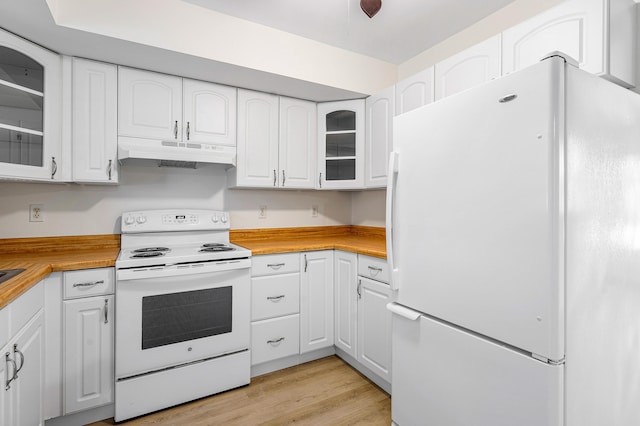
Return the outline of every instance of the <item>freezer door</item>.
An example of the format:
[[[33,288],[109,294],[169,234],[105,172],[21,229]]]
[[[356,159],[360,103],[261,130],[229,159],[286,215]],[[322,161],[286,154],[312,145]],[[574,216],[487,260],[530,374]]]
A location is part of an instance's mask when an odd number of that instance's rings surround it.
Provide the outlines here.
[[[398,170],[393,193],[393,262],[398,271],[393,277],[398,288],[397,301],[420,311],[549,359],[560,360],[564,358],[563,313],[563,157],[562,116],[564,61],[556,59],[544,61],[534,66],[462,93],[396,117],[394,127],[394,151],[398,151]]]
[[[563,416],[563,365],[550,365],[465,332],[421,316],[416,320],[410,320],[394,315],[393,324],[392,367],[392,419],[398,426],[421,425],[467,426],[472,425],[511,426],[561,426]]]

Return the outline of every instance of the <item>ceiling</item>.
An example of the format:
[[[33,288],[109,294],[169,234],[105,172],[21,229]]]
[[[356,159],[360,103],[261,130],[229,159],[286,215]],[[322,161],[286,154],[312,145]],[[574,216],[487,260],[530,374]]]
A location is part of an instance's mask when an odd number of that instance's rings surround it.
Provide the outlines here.
[[[514,1],[507,0],[382,0],[382,8],[371,20],[362,11],[358,0],[181,0],[222,13],[331,45],[396,64],[400,64]]]
[[[183,32],[201,33],[207,25],[202,23],[203,16],[212,13],[228,17],[231,33],[235,28],[246,27],[245,23],[272,31],[271,35],[278,41],[278,34],[293,34],[301,40],[307,40],[306,46],[331,46],[333,57],[344,57],[355,63],[365,64],[376,62],[388,70],[422,52],[515,0],[382,0],[382,9],[371,20],[360,9],[358,0],[119,0],[0,0],[0,27],[59,53],[82,57],[255,90],[316,101],[324,101],[362,98],[376,91],[362,89],[365,85],[354,87],[336,85],[328,78],[346,71],[351,64],[334,61],[331,70],[314,68],[313,53],[296,51],[287,45],[277,46],[283,59],[279,71],[194,53],[171,44],[145,43],[144,38],[136,39],[115,35],[125,24],[130,34],[147,34],[139,29],[141,21],[158,19],[175,5],[187,5],[189,13],[201,15],[198,27],[189,26],[189,21],[182,23]],[[48,7],[56,2],[67,7],[66,13],[82,10],[86,13],[112,15],[116,17],[105,23],[107,32],[99,33],[91,23],[76,22],[77,26],[57,25]],[[232,36],[223,42],[232,49],[243,42],[248,56],[273,55],[265,41]],[[153,36],[172,41],[172,27],[158,20],[159,31]],[[310,74],[294,73],[305,67],[321,79],[306,78]],[[360,64],[360,72],[371,74],[372,68]],[[136,16],[117,20],[122,14]],[[148,10],[151,4],[157,9]]]

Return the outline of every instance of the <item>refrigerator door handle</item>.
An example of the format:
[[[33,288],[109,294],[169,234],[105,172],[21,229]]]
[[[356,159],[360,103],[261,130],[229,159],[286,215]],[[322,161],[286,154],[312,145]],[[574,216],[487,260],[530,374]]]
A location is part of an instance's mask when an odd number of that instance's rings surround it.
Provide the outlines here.
[[[393,210],[394,192],[396,184],[398,171],[398,162],[399,154],[396,152],[390,152],[389,165],[387,182],[386,201],[386,242],[387,260],[389,268],[391,272],[390,283],[391,290],[398,290],[399,284],[398,270],[395,264],[393,252]]]
[[[406,307],[393,302],[386,304],[386,309],[397,315],[407,319],[413,321],[417,320],[421,315],[421,313],[412,309]]]

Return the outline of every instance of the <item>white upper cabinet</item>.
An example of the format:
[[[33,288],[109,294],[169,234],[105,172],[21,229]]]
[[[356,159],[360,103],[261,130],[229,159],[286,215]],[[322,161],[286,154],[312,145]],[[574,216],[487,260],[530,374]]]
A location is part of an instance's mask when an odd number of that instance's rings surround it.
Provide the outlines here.
[[[280,188],[311,189],[315,188],[316,145],[317,131],[317,109],[315,103],[296,99],[280,97],[279,154]]]
[[[478,85],[501,76],[501,36],[497,35],[456,54],[440,62],[435,65],[435,101]]]
[[[56,54],[0,29],[0,178],[12,178],[32,180],[60,181],[62,177],[60,172],[63,164],[68,162],[62,156],[61,126],[62,86],[61,58]]]
[[[395,114],[395,87],[392,86],[377,94],[368,97],[365,102],[366,115],[365,156],[365,188],[378,188],[385,187],[387,182],[388,157],[392,149],[393,131],[393,118]]]
[[[228,171],[229,186],[236,187],[308,189],[315,188],[316,136],[316,104],[312,102],[282,97],[265,93],[238,89],[238,124],[237,167]]]
[[[229,170],[229,182],[231,186],[246,187],[256,187],[271,188],[279,186],[278,169],[278,116],[279,100],[277,96],[269,94],[238,89],[238,116],[237,167]]]
[[[235,126],[236,118],[236,89],[211,83],[189,80],[178,77],[141,70],[119,67],[118,82],[118,136],[152,139],[167,141],[218,144],[235,146],[236,136]]]
[[[634,42],[636,35],[636,19],[635,4],[633,0],[568,0],[508,30],[503,33],[503,74],[517,70],[537,62],[549,53],[555,51],[560,51],[577,60],[581,69],[602,76],[626,87],[635,86],[634,63]]]
[[[182,130],[182,79],[178,77],[134,69],[120,67],[118,77],[118,135],[123,136],[167,140],[181,140]]]
[[[395,114],[398,115],[410,111],[419,107],[430,103],[434,101],[434,67],[430,67],[422,71],[397,83],[395,87],[395,97],[396,101],[395,108]]]
[[[115,65],[91,61],[73,57],[72,110],[73,179],[77,182],[108,183],[118,183],[117,154],[117,69]]]
[[[318,104],[318,189],[361,189],[364,185],[364,150],[365,100],[351,100]]]
[[[227,145],[235,145],[236,137],[236,89],[211,83],[193,80],[183,79],[183,96],[184,102],[183,109],[182,141],[188,141]]]

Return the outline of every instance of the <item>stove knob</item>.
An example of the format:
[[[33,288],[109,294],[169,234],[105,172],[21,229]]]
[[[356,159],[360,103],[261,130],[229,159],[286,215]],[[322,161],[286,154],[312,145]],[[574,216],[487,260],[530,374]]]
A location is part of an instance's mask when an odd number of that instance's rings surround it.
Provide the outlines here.
[[[125,224],[128,225],[132,225],[135,221],[134,217],[130,216],[127,216],[125,219]]]
[[[215,216],[212,216],[212,222],[214,223],[218,223],[219,219],[217,215],[213,215]]]
[[[227,223],[228,220],[226,215],[224,215],[221,217],[222,223]]]
[[[146,217],[142,216],[138,216],[136,220],[138,224],[142,224],[146,222]]]

